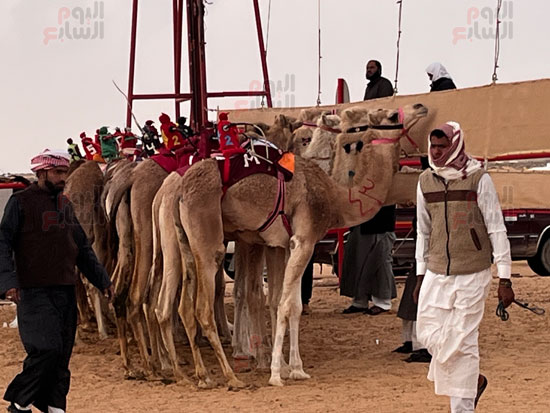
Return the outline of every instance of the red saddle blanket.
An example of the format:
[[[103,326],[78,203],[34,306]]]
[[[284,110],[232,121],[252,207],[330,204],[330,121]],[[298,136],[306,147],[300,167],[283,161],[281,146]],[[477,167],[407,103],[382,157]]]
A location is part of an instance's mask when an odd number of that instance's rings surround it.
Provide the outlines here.
[[[168,174],[183,168],[188,169],[193,164],[202,159],[198,154],[193,146],[185,146],[173,152],[168,150],[163,147],[159,148],[159,154],[151,156],[151,159],[164,169]],[[183,173],[179,174],[183,176]]]
[[[277,177],[280,171],[286,182],[292,179],[294,170],[294,156],[290,153],[283,153],[273,145],[268,143],[260,143],[256,142],[254,145],[254,153],[249,149],[247,152],[235,155],[227,159],[220,153],[211,155],[217,160],[224,187],[226,189],[242,179],[254,174],[262,173]],[[195,151],[194,147],[186,146],[173,152],[161,147],[159,155],[153,155],[151,158],[168,173],[177,171],[182,177],[192,165],[204,158]],[[225,163],[229,161],[229,169],[226,168]],[[228,170],[228,174],[224,173]]]
[[[220,154],[216,154],[215,158],[218,162],[218,166],[222,177],[223,184],[226,189],[241,180],[251,175],[260,173],[278,177],[278,173],[281,172],[285,181],[289,181],[293,178],[294,164],[294,158],[292,153],[283,153],[273,145],[269,143],[262,143],[254,142],[254,151],[249,150],[245,153],[235,155],[227,160]],[[229,161],[229,172],[227,176],[226,161]]]

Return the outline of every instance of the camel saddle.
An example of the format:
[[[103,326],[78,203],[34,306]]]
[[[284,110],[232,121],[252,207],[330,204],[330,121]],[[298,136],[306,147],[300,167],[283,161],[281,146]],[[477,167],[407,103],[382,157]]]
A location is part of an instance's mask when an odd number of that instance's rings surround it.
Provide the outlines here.
[[[243,153],[237,153],[229,157],[223,156],[223,153],[215,153],[211,155],[218,161],[218,165],[222,179],[224,192],[230,187],[241,180],[252,175],[262,173],[278,178],[280,174],[284,181],[289,181],[293,178],[294,164],[294,159],[292,153],[284,153],[271,143],[266,141],[255,141],[253,143],[245,144],[244,149],[247,150]]]
[[[246,151],[237,153],[230,156],[227,154],[211,154],[218,162],[218,166],[222,180],[224,197],[228,188],[246,177],[256,174],[266,174],[277,178],[277,195],[272,212],[269,215],[264,223],[258,229],[259,232],[265,232],[276,220],[280,216],[286,230],[290,238],[292,235],[292,229],[289,220],[284,211],[285,201],[285,182],[292,180],[294,169],[294,155],[289,152],[283,152],[270,142],[261,140],[255,140],[242,144]]]
[[[149,157],[160,166],[168,173],[177,171],[182,175],[190,166],[203,158],[199,156],[196,147],[189,143],[173,151],[171,151],[163,147],[159,148],[159,154]],[[178,171],[182,169],[182,172]]]

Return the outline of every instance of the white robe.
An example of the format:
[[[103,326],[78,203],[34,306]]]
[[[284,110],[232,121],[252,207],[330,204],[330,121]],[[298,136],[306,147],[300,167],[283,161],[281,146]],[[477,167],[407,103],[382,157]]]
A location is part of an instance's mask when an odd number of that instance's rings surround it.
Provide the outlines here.
[[[417,275],[425,275],[419,297],[417,320],[417,338],[428,350],[432,356],[428,379],[435,382],[435,394],[468,399],[476,398],[479,369],[478,330],[483,315],[485,301],[488,294],[491,278],[490,267],[480,272],[466,275],[450,276],[433,273],[427,269],[429,242],[431,230],[431,219],[425,205],[424,197],[418,184],[417,195],[417,244],[416,249]],[[494,261],[500,278],[510,278],[511,268],[510,247],[498,198],[491,177],[487,174],[480,179],[477,192],[478,205],[481,211],[492,244]]]

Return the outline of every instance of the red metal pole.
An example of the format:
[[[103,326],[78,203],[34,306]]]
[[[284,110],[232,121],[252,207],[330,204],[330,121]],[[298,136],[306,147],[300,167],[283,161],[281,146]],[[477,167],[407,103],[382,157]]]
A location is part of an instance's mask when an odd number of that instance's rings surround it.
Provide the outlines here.
[[[177,0],[177,22],[175,35],[176,49],[174,59],[175,57],[175,93],[178,94],[181,92],[181,77],[182,55],[182,34],[183,20],[183,0]],[[175,109],[176,121],[180,116],[180,104],[178,100],[175,100]]]
[[[259,7],[258,0],[253,0],[256,23],[260,53],[261,62],[264,81],[264,90],[266,93],[267,101],[267,105],[270,109],[272,106],[272,100],[269,79],[268,68],[266,58],[266,52],[264,44],[262,29],[261,18]]]
[[[136,48],[137,28],[138,6],[138,0],[133,0],[132,19],[132,26],[130,52],[130,62],[128,84],[128,94],[127,92],[128,104],[126,122],[126,127],[131,127],[132,119],[132,112],[134,96],[134,82],[135,68]]]
[[[187,0],[188,41],[189,55],[190,88],[193,95],[191,103],[191,127],[196,130],[200,130],[204,128],[208,118],[207,110],[206,73],[204,41],[204,5],[202,0]]]
[[[173,0],[172,8],[173,16],[173,51],[174,79],[174,88],[175,94],[179,94],[180,90],[180,78],[178,75],[178,65],[179,59],[178,50],[181,50],[178,46],[178,31],[180,16],[178,9],[178,4],[179,0]],[[177,119],[178,115],[177,113],[178,103],[175,103],[175,114]]]
[[[338,78],[337,81],[337,99],[336,103],[339,104],[344,103],[344,79],[340,78]]]

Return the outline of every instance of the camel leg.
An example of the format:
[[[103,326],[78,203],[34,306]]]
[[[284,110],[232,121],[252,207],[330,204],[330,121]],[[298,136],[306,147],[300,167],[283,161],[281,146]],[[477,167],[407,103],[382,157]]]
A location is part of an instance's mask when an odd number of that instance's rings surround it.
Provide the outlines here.
[[[185,329],[191,349],[195,367],[195,374],[200,388],[207,388],[212,386],[212,381],[209,376],[201,355],[199,346],[197,344],[196,339],[198,327],[195,311],[196,283],[197,279],[195,262],[189,244],[187,237],[179,219],[179,208],[174,211],[174,219],[178,244],[180,248],[182,269],[182,288],[178,312]]]
[[[247,261],[248,263],[245,270],[246,296],[249,318],[249,329],[250,333],[248,339],[250,351],[257,361],[257,367],[261,369],[269,368],[269,340],[266,333],[265,320],[265,297],[263,291],[264,246],[256,245],[248,245]]]
[[[128,355],[127,329],[128,325],[127,320],[127,302],[129,287],[131,279],[133,267],[133,243],[130,213],[127,193],[122,198],[115,217],[116,232],[118,236],[119,240],[118,250],[116,262],[113,272],[112,279],[115,291],[115,298],[113,303],[116,319],[116,324],[121,356],[124,368],[128,376],[133,376],[130,365]]]
[[[279,248],[267,247],[265,252],[266,254],[266,263],[268,275],[268,296],[271,320],[271,339],[273,343],[276,336],[278,307],[280,302],[283,289],[283,283],[287,258],[287,251],[283,248]],[[290,369],[283,355],[281,356],[280,365],[281,367],[280,372],[281,378],[288,378],[290,374]]]
[[[154,250],[153,261],[153,278],[161,283],[157,301],[155,307],[155,312],[158,322],[162,339],[170,360],[174,375],[178,379],[183,379],[185,376],[179,365],[173,334],[173,313],[177,290],[182,277],[181,270],[181,258],[174,225],[174,220],[172,210],[174,205],[166,205],[169,201],[169,195],[162,196],[159,203],[160,190],[153,203],[153,239]],[[162,269],[159,267],[162,260]],[[172,196],[171,201],[175,201]],[[162,254],[162,259],[158,256]]]
[[[216,329],[214,314],[215,276],[222,263],[225,250],[223,242],[224,236],[221,209],[219,197],[211,202],[205,197],[201,202],[212,206],[212,208],[196,208],[192,205],[187,205],[184,201],[181,210],[181,220],[194,257],[197,271],[197,287],[195,307],[197,318],[201,326],[203,333],[209,341],[216,355],[230,387],[243,387],[244,383],[237,379],[227,360]],[[190,227],[200,222],[205,223],[205,231],[190,231]]]
[[[235,241],[235,248],[234,256],[235,264],[235,274],[233,291],[234,305],[233,335],[232,339],[233,355],[234,360],[245,360],[250,358],[246,348],[248,333],[246,329],[248,319],[245,298],[245,276],[244,272],[246,256],[244,243],[240,241]]]
[[[103,308],[102,299],[104,300],[100,292],[94,287],[90,285],[87,285],[87,291],[90,296],[91,301],[94,312],[96,318],[99,336],[101,340],[108,338],[108,335],[103,312]]]
[[[151,357],[151,365],[155,371],[161,371],[169,370],[172,366],[171,360],[162,338],[161,328],[156,313],[156,307],[159,299],[162,280],[159,278],[154,278],[153,270],[151,269],[149,284],[149,292],[144,303],[143,308],[147,324],[147,329],[149,334]],[[170,318],[170,324],[171,322],[171,315]]]
[[[231,344],[232,337],[225,309],[225,283],[223,265],[220,265],[215,278],[215,287],[214,310],[216,325],[220,336],[223,340],[224,343]]]
[[[303,371],[303,367],[299,352],[298,342],[299,324],[302,309],[302,305],[300,297],[300,284],[303,273],[313,253],[313,244],[306,243],[299,237],[295,235],[291,239],[290,244],[291,248],[288,262],[286,266],[282,294],[278,309],[277,318],[277,325],[271,367],[271,377],[268,384],[279,386],[283,385],[280,375],[283,343],[288,318],[290,330],[290,352],[289,363],[291,371],[290,378],[295,379],[306,379],[310,377]]]
[[[79,314],[80,327],[85,330],[90,328],[91,316],[90,308],[86,291],[86,289],[82,280],[79,272],[76,278],[76,294],[78,314]]]

